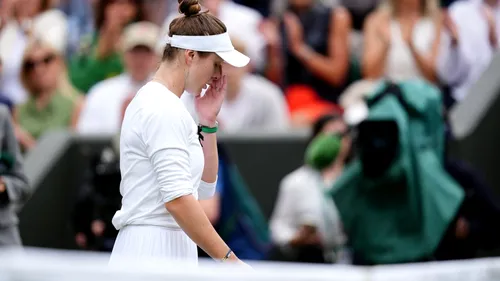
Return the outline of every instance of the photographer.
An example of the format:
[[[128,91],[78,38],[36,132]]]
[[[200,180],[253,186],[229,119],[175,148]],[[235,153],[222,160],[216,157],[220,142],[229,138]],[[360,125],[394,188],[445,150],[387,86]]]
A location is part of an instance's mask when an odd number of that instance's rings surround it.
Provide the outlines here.
[[[21,246],[21,241],[18,229],[17,230],[18,218],[16,212],[18,206],[26,201],[29,196],[31,191],[27,182],[27,179],[24,173],[20,150],[15,135],[14,128],[9,110],[6,106],[0,105],[0,173],[0,247],[5,246]]]

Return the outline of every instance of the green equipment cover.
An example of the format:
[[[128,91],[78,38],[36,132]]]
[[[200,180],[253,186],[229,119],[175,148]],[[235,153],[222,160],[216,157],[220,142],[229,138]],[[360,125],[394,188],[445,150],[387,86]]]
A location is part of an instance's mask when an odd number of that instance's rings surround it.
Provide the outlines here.
[[[429,83],[417,79],[396,84],[382,82],[379,88],[366,99],[370,114],[358,127],[357,157],[346,167],[344,172],[327,194],[333,198],[341,216],[350,244],[354,251],[370,264],[386,264],[410,262],[430,259],[459,208],[464,197],[463,190],[445,171],[442,164],[444,155],[444,123],[440,91]]]

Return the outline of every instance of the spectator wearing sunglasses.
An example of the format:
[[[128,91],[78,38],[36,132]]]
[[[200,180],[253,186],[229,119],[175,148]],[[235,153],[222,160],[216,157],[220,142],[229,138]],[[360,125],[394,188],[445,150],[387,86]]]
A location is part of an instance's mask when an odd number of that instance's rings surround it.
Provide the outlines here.
[[[36,144],[36,140],[46,132],[51,129],[72,128],[76,127],[77,120],[83,101],[82,95],[70,84],[67,74],[63,55],[55,48],[50,44],[39,39],[29,42],[23,56],[20,76],[22,84],[29,94],[27,102],[20,105],[14,110],[14,119],[17,125],[17,136],[23,149],[28,151]]]
[[[54,8],[56,0],[2,0],[0,3],[0,14],[3,24],[0,30],[0,56],[3,62],[3,71],[0,89],[15,105],[20,104],[25,102],[28,95],[23,87],[19,76],[21,65],[21,61],[25,47],[31,36],[35,35],[50,36],[56,47],[62,50],[66,49],[67,35],[67,20],[65,15],[60,11]],[[47,34],[50,28],[51,35]]]

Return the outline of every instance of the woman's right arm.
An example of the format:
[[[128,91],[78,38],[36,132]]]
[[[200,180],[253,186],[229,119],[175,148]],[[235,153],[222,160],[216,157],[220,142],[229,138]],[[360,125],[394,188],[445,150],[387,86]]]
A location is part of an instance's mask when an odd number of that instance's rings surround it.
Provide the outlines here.
[[[384,75],[386,58],[390,47],[390,39],[389,22],[378,12],[374,12],[366,19],[364,29],[364,43],[362,61],[362,67],[363,77],[366,79],[377,79]]]
[[[190,162],[188,147],[188,138],[190,131],[189,119],[183,117],[183,112],[174,108],[170,110],[157,109],[143,120],[144,127],[142,136],[146,147],[148,156],[153,166],[157,179],[162,200],[166,208],[186,234],[201,248],[214,259],[219,260],[225,257],[230,249],[217,233],[204,212],[203,208],[193,195],[194,188],[191,181]],[[237,257],[232,253],[230,260],[238,261]]]
[[[229,248],[215,230],[205,213],[199,202],[195,199],[193,195],[186,195],[173,200],[165,204],[166,208],[180,226],[193,241],[202,249],[215,260],[220,260],[228,253]],[[234,254],[229,259],[232,260],[237,261],[238,259]]]

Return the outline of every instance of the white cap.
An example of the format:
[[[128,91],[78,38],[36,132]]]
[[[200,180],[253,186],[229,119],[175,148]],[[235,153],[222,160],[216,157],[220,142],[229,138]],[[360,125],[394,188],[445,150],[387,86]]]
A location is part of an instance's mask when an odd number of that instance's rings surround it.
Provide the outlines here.
[[[235,67],[244,67],[250,62],[250,58],[236,50],[232,44],[229,34],[227,32],[217,35],[195,36],[186,36],[174,35],[171,37],[167,37],[167,43],[174,47],[203,52],[211,52],[215,53],[227,63]]]
[[[138,22],[130,25],[125,29],[122,38],[122,47],[123,51],[128,51],[138,46],[145,46],[151,48],[152,50],[156,50],[157,41],[160,35],[160,30],[158,26],[153,23],[147,22]]]
[[[33,35],[35,39],[41,40],[45,43],[51,46],[60,54],[65,54],[66,52],[68,37],[68,28],[66,16],[65,17],[64,13],[58,10],[51,10],[43,13],[37,16],[33,21]]]
[[[215,52],[215,53],[226,62],[231,65],[235,67],[242,67],[246,66],[249,62],[250,58],[236,50],[231,50],[233,51]]]

